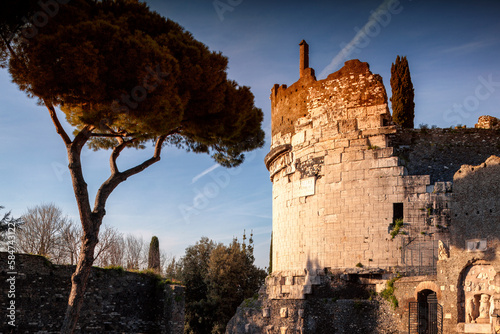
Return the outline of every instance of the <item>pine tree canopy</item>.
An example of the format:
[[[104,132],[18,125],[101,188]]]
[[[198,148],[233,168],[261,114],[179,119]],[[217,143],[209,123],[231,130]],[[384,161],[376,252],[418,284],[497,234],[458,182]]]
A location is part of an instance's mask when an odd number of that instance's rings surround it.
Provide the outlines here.
[[[398,55],[395,63],[392,64],[391,69],[391,77],[390,82],[392,90],[392,96],[390,100],[392,104],[393,114],[393,121],[396,123],[401,125],[405,128],[414,128],[414,89],[412,84],[408,62],[406,56],[402,57],[402,58]]]
[[[19,88],[45,105],[58,107],[65,113],[67,121],[75,128],[75,134],[84,128],[91,130],[89,146],[96,150],[114,148],[123,141],[127,147],[143,148],[145,143],[161,136],[167,137],[163,143],[185,148],[189,151],[212,154],[216,161],[228,167],[237,165],[243,161],[243,153],[262,146],[264,137],[261,125],[263,118],[262,111],[254,106],[254,97],[249,88],[228,79],[226,74],[228,59],[220,53],[211,51],[178,24],[150,10],[146,4],[135,0],[64,0],[41,2],[30,0],[3,0],[0,6],[0,64],[8,69]]]

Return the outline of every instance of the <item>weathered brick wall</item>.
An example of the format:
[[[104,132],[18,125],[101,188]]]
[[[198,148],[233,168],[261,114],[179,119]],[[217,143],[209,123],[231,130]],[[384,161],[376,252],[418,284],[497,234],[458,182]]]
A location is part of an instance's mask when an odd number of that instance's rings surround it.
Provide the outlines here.
[[[272,135],[281,134],[281,137],[294,134],[296,123],[300,117],[315,118],[315,123],[333,122],[330,131],[337,127],[337,131],[345,132],[347,128],[363,129],[370,127],[367,122],[373,123],[377,126],[381,125],[380,115],[384,115],[388,121],[390,117],[387,107],[387,97],[381,76],[370,73],[369,65],[358,60],[349,60],[341,70],[331,74],[324,80],[316,81],[313,70],[308,68],[305,75],[290,87],[275,84],[271,91],[272,121]],[[381,113],[376,109],[368,108],[374,106],[383,106]],[[276,144],[273,138],[272,147]]]
[[[183,333],[184,319],[184,287],[162,284],[160,280],[148,275],[109,269],[93,268],[79,320],[77,333]],[[0,333],[58,333],[63,320],[71,285],[71,275],[74,270],[74,266],[53,265],[43,257],[23,254],[15,254],[16,271],[15,284],[16,327],[9,326],[5,317],[1,320]],[[6,281],[11,275],[7,275],[7,253],[0,252],[0,300],[1,314],[5,314],[11,299],[6,295],[9,287]]]
[[[484,116],[480,116],[476,125],[475,123],[475,128],[490,129],[500,130],[500,119],[490,116],[486,115]]]

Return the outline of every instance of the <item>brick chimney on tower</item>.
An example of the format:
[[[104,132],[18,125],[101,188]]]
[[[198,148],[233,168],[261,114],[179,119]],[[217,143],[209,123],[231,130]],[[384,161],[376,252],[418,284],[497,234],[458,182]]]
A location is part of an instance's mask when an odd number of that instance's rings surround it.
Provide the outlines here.
[[[314,69],[310,68],[309,65],[309,47],[307,43],[303,40],[299,43],[300,47],[300,78],[308,77],[312,77],[315,81],[315,74]]]
[[[305,69],[309,68],[309,47],[305,40],[303,40],[299,43],[300,47],[300,78],[302,78],[306,73],[305,74]]]

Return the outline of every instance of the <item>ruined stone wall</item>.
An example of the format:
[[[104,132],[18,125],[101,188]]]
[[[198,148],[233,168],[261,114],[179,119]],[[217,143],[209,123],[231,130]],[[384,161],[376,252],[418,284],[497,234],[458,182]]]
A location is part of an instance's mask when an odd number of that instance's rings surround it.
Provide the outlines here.
[[[500,119],[490,116],[486,115],[484,116],[480,116],[476,125],[475,123],[475,128],[489,129],[500,130]]]
[[[275,135],[279,134],[279,138],[294,135],[299,118],[306,117],[301,122],[311,121],[314,117],[315,127],[329,123],[329,136],[358,130],[378,127],[382,125],[382,117],[387,121],[391,120],[387,107],[387,95],[380,76],[372,74],[367,63],[363,63],[358,60],[351,60],[340,70],[331,74],[324,80],[316,81],[313,70],[308,68],[304,76],[291,86],[283,85],[274,85],[271,91],[272,123],[273,147],[277,145]],[[369,107],[380,106],[380,109]]]
[[[408,303],[417,301],[417,292],[427,289],[437,292],[438,302],[443,308],[443,317],[444,333],[492,333],[493,327],[500,325],[496,318],[490,322],[490,317],[472,321],[467,320],[467,301],[473,299],[477,306],[473,316],[479,318],[480,296],[486,295],[494,297],[492,313],[500,314],[500,273],[500,242],[500,158],[492,156],[481,164],[476,166],[464,165],[455,173],[453,185],[453,200],[449,203],[451,211],[449,230],[450,243],[448,253],[444,252],[437,263],[437,276],[405,277],[395,282],[395,294],[399,302],[397,313],[402,319],[408,319]],[[401,322],[401,331],[408,331],[408,322]],[[492,305],[488,304],[488,313]]]
[[[342,279],[338,276],[322,275],[322,284],[314,288],[314,292],[305,300],[270,299],[266,294],[265,289],[261,289],[258,299],[250,299],[243,302],[239,307],[235,315],[228,324],[226,330],[227,334],[251,333],[256,334],[288,334],[292,333],[313,334],[329,334],[333,333],[356,334],[376,333],[381,334],[397,334],[398,320],[392,316],[393,310],[387,302],[373,293],[368,286],[353,282],[349,282],[347,278]]]
[[[402,129],[394,125],[387,107],[387,96],[380,76],[371,73],[367,64],[354,60],[346,62],[343,68],[320,81],[315,80],[314,72],[303,59],[301,52],[301,78],[290,87],[275,85],[271,91],[272,117],[272,139],[270,151],[265,160],[273,186],[273,273],[266,280],[266,301],[273,303],[289,303],[297,305],[308,301],[322,283],[322,273],[327,269],[360,276],[367,274],[384,275],[397,272],[410,277],[397,282],[397,293],[402,303],[398,311],[401,331],[408,331],[408,305],[423,288],[437,293],[439,303],[443,305],[445,333],[464,332],[482,331],[487,324],[466,322],[466,299],[472,297],[484,308],[486,295],[491,297],[493,293],[475,293],[473,289],[496,291],[500,300],[500,276],[495,276],[498,269],[497,258],[500,251],[500,219],[498,215],[500,175],[495,157],[482,164],[491,154],[500,155],[499,120],[491,117],[481,117],[475,129]],[[495,295],[490,308],[500,310],[500,302]],[[269,316],[274,322],[277,314]],[[396,221],[404,222],[398,228]]]
[[[409,175],[430,175],[431,184],[440,181],[452,182],[454,175],[464,164],[477,165],[483,162],[492,155],[500,155],[500,131],[478,128],[460,128],[458,129],[401,129],[396,133],[389,135],[389,145],[394,148],[394,154],[400,158],[400,163],[407,168]]]
[[[495,315],[500,313],[500,273],[500,249],[500,157],[493,156],[477,166],[463,165],[454,177],[454,200],[452,206],[452,219],[450,257],[439,261],[439,268],[437,282],[443,294],[442,303],[450,334],[453,330],[460,332],[480,326],[487,327],[490,323],[490,319],[474,319],[474,324],[466,318],[469,312],[467,304],[469,300],[474,298],[478,309],[481,295],[494,296],[494,301],[492,311]],[[500,326],[498,319],[494,318],[493,325]],[[479,316],[479,309],[475,311],[474,318]]]
[[[180,286],[162,284],[158,278],[142,274],[110,269],[93,268],[77,328],[77,333],[183,333],[184,321],[184,289]],[[43,257],[23,254],[15,254],[16,275],[8,275],[7,253],[0,252],[0,300],[1,314],[5,314],[11,300],[15,300],[16,315],[14,327],[8,325],[7,318],[3,317],[0,327],[0,333],[58,333],[62,324],[71,287],[71,276],[76,267],[70,266],[54,265]],[[15,276],[15,299],[9,299],[7,293],[9,289],[7,280],[11,276]]]
[[[392,203],[385,203],[376,208],[371,203],[363,200],[363,196],[377,197],[389,194],[392,201],[403,201],[390,189],[382,189],[385,185],[379,184],[378,178],[394,178],[389,187],[397,186],[396,177],[403,175],[403,168],[398,166],[397,158],[392,157],[392,149],[386,147],[385,133],[396,130],[390,127],[382,128],[383,120],[389,116],[386,101],[386,95],[380,77],[371,74],[366,63],[352,61],[347,63],[341,75],[333,75],[319,82],[310,77],[303,78],[289,88],[280,87],[273,89],[271,96],[273,108],[273,139],[271,150],[290,145],[289,150],[275,154],[267,159],[273,185],[273,270],[299,270],[332,267],[354,267],[357,262],[369,263],[370,258],[375,258],[368,244],[377,244],[382,252],[388,252],[389,256],[384,256],[384,261],[394,257],[386,243],[379,245],[379,239],[385,239],[390,222],[382,212],[392,211]],[[282,123],[280,116],[285,114],[291,117],[299,116],[289,129],[287,122]],[[383,225],[371,224],[374,219],[384,221]],[[372,213],[363,217],[362,212]]]

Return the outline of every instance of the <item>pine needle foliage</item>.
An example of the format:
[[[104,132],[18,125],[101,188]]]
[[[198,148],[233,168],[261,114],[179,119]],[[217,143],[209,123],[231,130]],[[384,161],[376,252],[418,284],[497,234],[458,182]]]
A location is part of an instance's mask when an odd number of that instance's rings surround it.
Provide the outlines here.
[[[91,139],[86,143],[93,149],[114,149],[123,139],[127,147],[144,148],[160,136],[168,136],[163,145],[173,145],[197,153],[209,153],[217,162],[226,167],[236,166],[243,161],[245,152],[261,147],[264,140],[264,133],[261,128],[263,117],[262,111],[254,106],[254,97],[249,88],[227,78],[228,59],[219,52],[211,51],[177,23],[150,10],[144,2],[132,0],[74,0],[52,8],[53,14],[43,26],[24,24],[26,20],[36,19],[43,8],[34,0],[5,0],[0,7],[0,67],[7,67],[15,84],[30,97],[37,98],[40,104],[51,104],[63,111],[69,124],[73,126],[76,134],[85,127],[92,127]]]

